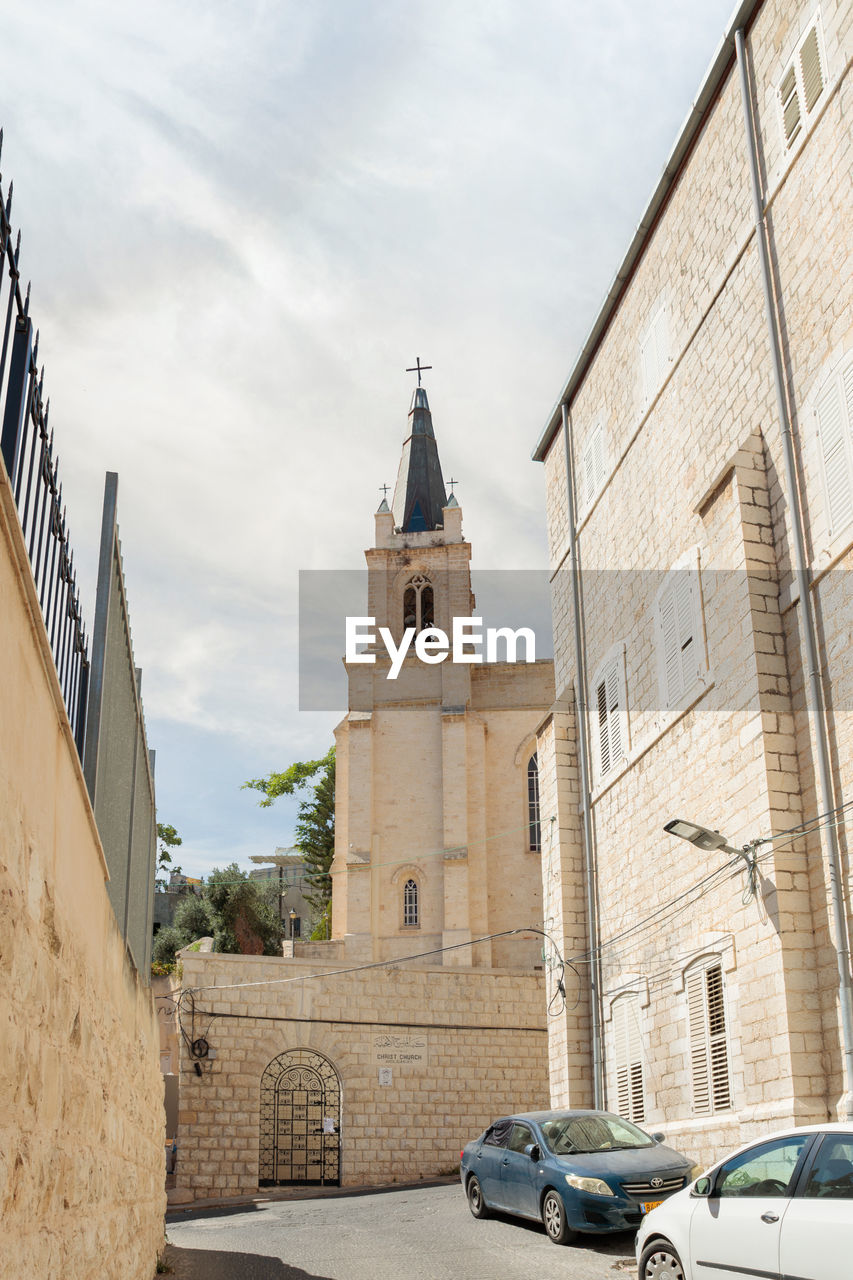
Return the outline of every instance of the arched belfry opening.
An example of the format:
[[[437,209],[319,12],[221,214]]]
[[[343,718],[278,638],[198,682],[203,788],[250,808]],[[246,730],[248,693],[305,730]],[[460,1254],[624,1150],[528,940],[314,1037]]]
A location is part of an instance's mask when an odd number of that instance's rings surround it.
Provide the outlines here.
[[[340,1185],[341,1086],[336,1069],[326,1057],[312,1050],[297,1049],[284,1052],[272,1060],[263,1072],[260,1089],[259,1186],[304,1184],[311,1185]]]
[[[434,626],[434,589],[429,579],[421,574],[416,574],[409,581],[404,590],[403,610],[404,628],[414,628],[417,633]]]

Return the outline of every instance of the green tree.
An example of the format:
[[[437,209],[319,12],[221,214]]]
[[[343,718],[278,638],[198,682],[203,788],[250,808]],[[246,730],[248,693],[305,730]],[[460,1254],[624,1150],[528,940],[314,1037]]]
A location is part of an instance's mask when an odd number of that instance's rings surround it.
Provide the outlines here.
[[[251,954],[281,955],[284,931],[278,912],[278,883],[258,881],[233,863],[223,870],[214,869],[207,881],[203,891],[213,925],[214,948],[217,952]]]
[[[204,897],[191,891],[181,898],[175,908],[173,922],[175,928],[189,943],[201,937],[214,936],[214,924],[209,904]]]
[[[154,938],[151,957],[152,965],[163,966],[170,966],[175,964],[176,952],[186,946],[191,939],[187,937],[173,925],[164,925],[159,929]]]
[[[319,774],[310,798],[300,801],[293,845],[302,853],[306,866],[306,879],[313,892],[305,895],[315,915],[315,928],[312,936],[327,937],[329,909],[331,900],[331,866],[334,854],[335,794],[335,750],[333,746],[321,760],[293,763],[284,773],[273,773],[266,778],[246,782],[243,787],[262,791],[264,798],[259,801],[260,807],[267,807],[282,795],[288,795],[305,786]]]
[[[157,871],[165,871],[167,867],[180,875],[181,867],[171,867],[172,858],[171,851],[182,844],[182,840],[173,825],[157,823]]]

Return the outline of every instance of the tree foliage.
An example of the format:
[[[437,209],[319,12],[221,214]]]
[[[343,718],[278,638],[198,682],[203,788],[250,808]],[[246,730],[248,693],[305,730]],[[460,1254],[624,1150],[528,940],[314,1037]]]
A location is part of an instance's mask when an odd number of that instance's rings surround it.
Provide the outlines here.
[[[172,825],[157,823],[157,871],[164,871],[167,867],[180,875],[181,867],[171,867],[172,858],[171,851],[182,844],[182,839]]]
[[[272,773],[266,778],[246,782],[243,787],[262,791],[264,798],[259,801],[260,807],[269,807],[279,796],[292,794],[318,776],[310,797],[300,802],[295,830],[294,846],[302,853],[306,866],[306,879],[313,892],[305,895],[315,914],[315,931],[327,920],[331,894],[331,866],[334,854],[335,794],[335,750],[333,746],[321,760],[294,763],[282,773]],[[327,926],[321,936],[328,936]]]
[[[152,951],[152,964],[173,965],[178,951],[201,937],[213,936],[215,952],[281,955],[284,930],[278,915],[278,885],[253,879],[235,863],[222,870],[214,869],[200,893],[190,893],[182,897],[175,910],[173,925],[162,927],[155,936]]]

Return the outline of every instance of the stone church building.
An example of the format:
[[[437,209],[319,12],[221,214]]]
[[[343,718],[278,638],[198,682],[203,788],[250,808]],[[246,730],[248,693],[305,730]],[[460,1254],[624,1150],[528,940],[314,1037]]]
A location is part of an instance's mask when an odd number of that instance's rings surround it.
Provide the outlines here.
[[[499,1113],[548,1106],[547,1008],[556,978],[544,965],[542,936],[524,928],[542,926],[542,879],[536,732],[554,699],[553,662],[429,663],[410,651],[392,680],[387,649],[376,644],[347,664],[349,707],[337,730],[336,833],[330,942],[296,942],[292,959],[184,952],[178,1163],[172,1202],[236,1195],[279,1184],[368,1184],[424,1178],[457,1168],[459,1148]],[[453,617],[472,617],[471,546],[463,537],[461,507],[446,493],[426,389],[414,390],[392,506],[383,501],[375,516],[375,545],[369,549],[367,614],[399,644],[403,631],[452,630]]]

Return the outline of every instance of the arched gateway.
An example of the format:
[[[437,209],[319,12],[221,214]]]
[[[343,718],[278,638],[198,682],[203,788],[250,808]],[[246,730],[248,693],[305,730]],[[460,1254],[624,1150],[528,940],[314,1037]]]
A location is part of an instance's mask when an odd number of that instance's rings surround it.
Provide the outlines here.
[[[284,1052],[271,1061],[262,1075],[260,1094],[259,1186],[298,1184],[340,1185],[340,1083],[336,1070],[330,1061],[315,1051],[297,1049]]]

